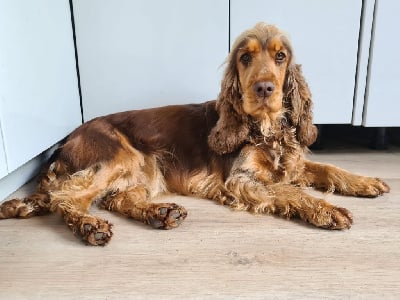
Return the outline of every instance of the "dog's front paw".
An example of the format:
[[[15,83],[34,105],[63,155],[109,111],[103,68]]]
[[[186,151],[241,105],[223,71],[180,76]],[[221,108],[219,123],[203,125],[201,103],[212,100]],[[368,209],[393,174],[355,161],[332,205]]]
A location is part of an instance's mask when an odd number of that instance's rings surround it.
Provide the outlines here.
[[[308,210],[302,213],[301,216],[304,220],[318,227],[334,230],[349,229],[353,223],[353,218],[351,212],[344,208],[334,206],[322,200],[315,209]]]
[[[376,178],[366,177],[363,181],[363,182],[362,186],[360,186],[357,192],[358,197],[359,196],[370,197],[376,197],[383,194],[383,193],[387,193],[390,191],[390,187],[382,180],[378,178]]]
[[[351,213],[351,212],[344,208],[333,206],[329,208],[325,208],[322,213],[320,227],[333,230],[336,229],[349,229],[353,223],[353,217]]]
[[[187,217],[187,212],[185,208],[174,203],[158,203],[160,204],[155,204],[151,207],[147,213],[148,217],[147,218],[147,223],[153,227],[159,229],[170,229],[178,227],[183,221]]]

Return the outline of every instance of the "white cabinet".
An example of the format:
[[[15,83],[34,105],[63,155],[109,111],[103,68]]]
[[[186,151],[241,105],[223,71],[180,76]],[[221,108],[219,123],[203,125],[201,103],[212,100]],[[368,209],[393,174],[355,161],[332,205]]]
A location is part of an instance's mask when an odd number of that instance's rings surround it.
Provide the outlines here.
[[[69,4],[68,0],[14,0],[0,2],[0,117],[3,135],[4,148],[7,156],[8,171],[11,172],[63,138],[72,130],[81,123],[79,96],[75,63],[74,48]],[[0,160],[4,156],[0,149]]]
[[[120,0],[112,1],[102,0],[73,1],[82,92],[84,117],[85,121],[97,116],[119,111],[180,103],[201,102],[216,98],[219,92],[223,68],[221,66],[228,53],[229,43],[229,0],[208,0],[196,1],[174,0],[163,1],[157,0],[140,0],[136,1]]]
[[[380,1],[376,0],[374,23],[374,31],[373,35],[369,61],[369,80],[368,89],[366,95],[366,102],[364,106],[363,125],[368,126],[400,126],[400,95],[399,91],[400,79],[400,43],[397,36],[400,25],[398,14],[400,10],[400,1]]]
[[[323,124],[336,123],[351,123],[352,118],[353,102],[357,56],[360,17],[362,4],[362,0],[328,0],[324,1],[318,0],[283,0],[279,1],[265,0],[231,0],[231,43],[240,32],[255,25],[259,21],[274,24],[289,33],[294,49],[297,62],[303,65],[303,72],[310,86],[314,102],[314,122]]]

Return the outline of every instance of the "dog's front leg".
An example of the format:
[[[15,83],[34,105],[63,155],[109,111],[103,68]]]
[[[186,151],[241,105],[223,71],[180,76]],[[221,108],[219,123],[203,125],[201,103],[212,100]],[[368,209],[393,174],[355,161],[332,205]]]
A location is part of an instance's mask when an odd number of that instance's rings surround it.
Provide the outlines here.
[[[329,229],[343,229],[350,228],[353,222],[351,213],[347,209],[335,206],[322,199],[319,199],[307,194],[299,187],[288,184],[278,183],[266,185],[245,174],[237,174],[228,178],[226,185],[228,189],[240,200],[241,205],[237,205],[238,208],[245,209],[255,213],[267,213],[276,214],[286,218],[299,217],[305,221],[318,227]]]
[[[171,229],[179,226],[187,216],[187,212],[185,208],[174,203],[154,203],[150,202],[148,189],[143,185],[136,185],[138,186],[129,187],[125,190],[112,192],[106,194],[100,203],[101,208],[120,213],[126,216],[150,225],[155,228],[160,229]]]
[[[304,180],[306,185],[313,186],[319,189],[335,192],[345,195],[367,197],[374,197],[390,191],[389,187],[385,182],[378,178],[357,175],[329,164],[325,164],[308,161],[306,161],[305,166],[304,177],[301,179]]]

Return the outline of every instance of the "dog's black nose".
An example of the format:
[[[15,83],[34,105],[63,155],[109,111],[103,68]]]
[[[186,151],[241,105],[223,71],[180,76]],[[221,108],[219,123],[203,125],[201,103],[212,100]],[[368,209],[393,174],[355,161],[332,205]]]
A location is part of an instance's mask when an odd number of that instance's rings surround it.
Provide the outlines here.
[[[275,88],[275,85],[270,81],[259,81],[261,82],[257,82],[253,85],[253,89],[257,96],[261,98],[266,98],[270,96],[273,92]]]

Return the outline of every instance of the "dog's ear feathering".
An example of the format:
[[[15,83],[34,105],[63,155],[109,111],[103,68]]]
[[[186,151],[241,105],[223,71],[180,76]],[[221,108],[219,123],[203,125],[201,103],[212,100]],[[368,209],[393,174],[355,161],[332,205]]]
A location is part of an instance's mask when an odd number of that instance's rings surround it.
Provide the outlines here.
[[[239,80],[237,72],[235,59],[236,53],[231,53],[228,58],[228,62],[221,85],[221,91],[218,98],[216,106],[219,116],[217,123],[210,133],[208,139],[208,144],[213,151],[219,154],[225,154],[233,152],[245,142],[249,135],[250,129],[241,105],[241,92]]]
[[[262,36],[275,28],[256,26],[256,30],[249,32],[245,32],[235,43],[232,50],[227,59],[227,64],[221,84],[221,91],[218,98],[216,106],[219,116],[217,123],[210,133],[208,139],[208,144],[213,151],[220,154],[232,153],[245,143],[248,139],[250,132],[250,118],[243,110],[243,103],[242,92],[237,65],[237,55],[243,44],[247,42],[247,37],[251,34],[255,36],[260,40]],[[311,93],[303,76],[300,65],[291,62],[287,67],[286,72],[282,103],[286,112],[286,118],[291,126],[295,127],[298,141],[301,145],[306,147],[314,143],[317,137],[317,128],[312,123],[312,104]]]
[[[311,93],[305,79],[302,74],[301,65],[297,64],[292,64],[288,66],[286,77],[286,81],[284,89],[284,100],[283,98],[284,105],[288,113],[289,120],[296,129],[297,138],[302,146],[309,146],[315,142],[318,131],[315,125],[313,125],[312,104]]]

